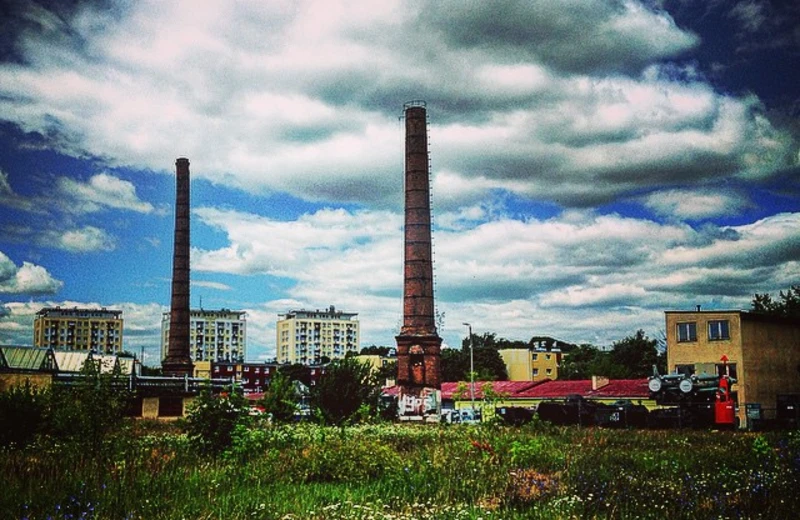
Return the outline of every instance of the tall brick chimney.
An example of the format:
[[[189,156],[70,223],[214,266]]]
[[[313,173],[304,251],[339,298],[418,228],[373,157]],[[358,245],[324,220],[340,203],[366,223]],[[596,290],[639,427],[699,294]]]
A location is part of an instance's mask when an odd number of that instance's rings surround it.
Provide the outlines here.
[[[169,336],[167,354],[161,364],[164,374],[177,376],[192,375],[193,365],[190,355],[189,337],[190,333],[190,184],[189,159],[179,157],[176,161],[176,199],[173,268]]]
[[[436,330],[434,311],[433,270],[431,236],[431,219],[426,111],[425,102],[413,101],[404,105],[406,130],[405,153],[405,197],[403,323],[400,333],[397,337],[397,383],[399,387],[399,414],[401,419],[420,420],[438,420],[440,403],[439,392],[441,383],[440,362],[441,339]]]

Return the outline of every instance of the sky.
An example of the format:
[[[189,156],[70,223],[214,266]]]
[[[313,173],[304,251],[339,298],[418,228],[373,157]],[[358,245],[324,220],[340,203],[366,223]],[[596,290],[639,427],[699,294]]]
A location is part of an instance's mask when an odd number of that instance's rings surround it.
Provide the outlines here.
[[[0,344],[31,345],[34,314],[44,306],[106,307],[124,311],[124,348],[158,365],[161,314],[169,308],[175,196],[175,159],[191,160],[191,307],[247,311],[247,359],[254,362],[274,357],[277,316],[292,310],[328,308],[358,313],[363,345],[393,346],[402,321],[404,102],[425,100],[429,122],[436,302],[439,332],[446,346],[459,347],[469,322],[474,332],[525,341],[536,334],[605,347],[641,329],[652,338],[664,336],[664,310],[748,309],[754,293],[777,293],[800,281],[800,8],[790,1],[745,0],[383,1],[2,1],[0,13]]]

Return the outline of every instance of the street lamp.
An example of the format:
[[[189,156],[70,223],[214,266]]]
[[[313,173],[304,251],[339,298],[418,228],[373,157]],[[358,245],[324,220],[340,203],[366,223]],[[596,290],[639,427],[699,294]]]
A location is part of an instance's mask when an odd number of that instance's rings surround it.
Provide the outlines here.
[[[474,361],[473,350],[472,329],[471,324],[465,322],[462,324],[468,327],[468,337],[470,352],[470,393],[472,412],[473,420],[475,416],[474,387]]]

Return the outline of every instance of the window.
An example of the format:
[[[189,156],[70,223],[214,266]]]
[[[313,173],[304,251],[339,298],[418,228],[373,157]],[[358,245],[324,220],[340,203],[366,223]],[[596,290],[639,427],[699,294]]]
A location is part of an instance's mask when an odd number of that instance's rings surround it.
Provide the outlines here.
[[[686,376],[690,376],[695,374],[695,365],[691,364],[680,364],[675,366],[675,372]]]
[[[538,354],[533,354],[532,358],[534,362],[538,360]]]
[[[548,368],[547,370],[546,368],[546,375],[552,375],[552,369]]]
[[[684,323],[677,323],[677,334],[678,342],[693,342],[697,341],[696,322],[688,322]]]
[[[538,368],[534,368],[533,370],[533,374],[534,376],[538,376],[539,374],[539,370]]]
[[[708,336],[709,340],[725,340],[730,339],[729,332],[729,324],[728,320],[717,320],[713,321],[709,321],[708,326]]]
[[[545,359],[548,361],[552,360],[551,359],[551,355],[550,354],[546,354]]]

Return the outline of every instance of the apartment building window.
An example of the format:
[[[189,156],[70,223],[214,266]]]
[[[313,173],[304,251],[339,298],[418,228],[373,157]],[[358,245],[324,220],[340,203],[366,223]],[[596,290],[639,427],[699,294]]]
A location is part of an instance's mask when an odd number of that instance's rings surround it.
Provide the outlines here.
[[[729,324],[728,320],[714,320],[708,322],[708,336],[709,340],[725,340],[730,339],[729,332]]]
[[[538,368],[534,368],[533,371],[533,375],[534,377],[539,375],[539,370]]]
[[[688,322],[684,323],[677,323],[677,334],[678,342],[693,342],[697,341],[697,331],[696,322]]]
[[[547,370],[546,368],[546,375],[552,375],[552,369],[548,368]]]

